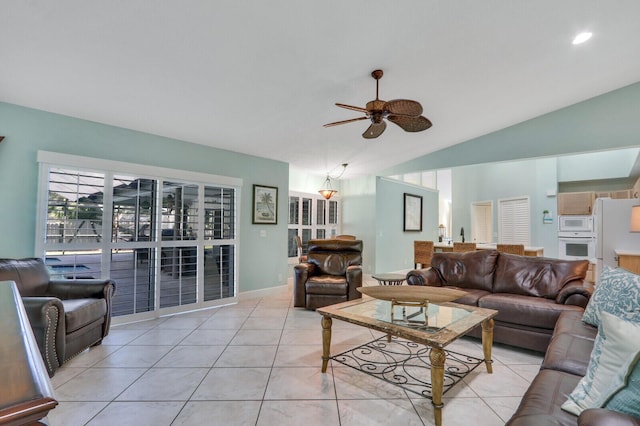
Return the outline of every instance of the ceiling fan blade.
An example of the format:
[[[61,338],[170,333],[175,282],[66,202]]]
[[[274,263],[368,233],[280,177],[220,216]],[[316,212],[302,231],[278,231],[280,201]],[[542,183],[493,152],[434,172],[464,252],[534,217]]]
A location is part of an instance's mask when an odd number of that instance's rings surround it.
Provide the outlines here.
[[[408,132],[416,132],[423,131],[431,127],[432,125],[431,121],[424,117],[423,116],[413,117],[402,115],[390,115],[386,118],[392,122],[399,126],[404,130]]]
[[[352,122],[364,120],[368,119],[368,117],[361,117],[357,118],[346,120],[324,124],[323,127],[330,127],[338,125],[345,124]]]
[[[403,99],[397,99],[386,102],[384,110],[389,112],[389,114],[404,115],[408,116],[417,117],[421,115],[423,111],[423,109],[420,103],[416,101]]]
[[[386,124],[383,120],[378,123],[372,123],[369,127],[362,135],[365,139],[371,139],[375,138],[379,136],[383,133],[386,128]]]
[[[365,113],[369,113],[368,112],[366,108],[358,107],[340,103],[336,103],[335,105],[346,109],[357,111]]]

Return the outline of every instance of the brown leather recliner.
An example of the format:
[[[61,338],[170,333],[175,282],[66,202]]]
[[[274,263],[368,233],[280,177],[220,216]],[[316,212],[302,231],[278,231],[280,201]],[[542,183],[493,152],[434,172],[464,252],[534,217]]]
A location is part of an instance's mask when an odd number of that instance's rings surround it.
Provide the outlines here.
[[[50,280],[48,271],[42,259],[34,258],[25,259],[0,259],[0,281],[14,281],[20,293],[28,317],[48,373],[51,377],[62,364],[88,347],[100,344],[109,331],[111,315],[111,299],[115,291],[115,284],[112,280],[90,279],[66,280]]]
[[[318,239],[309,241],[308,246],[307,261],[294,266],[294,306],[313,310],[317,308],[362,297],[360,293],[355,289],[362,286],[362,252],[363,244],[361,240]]]

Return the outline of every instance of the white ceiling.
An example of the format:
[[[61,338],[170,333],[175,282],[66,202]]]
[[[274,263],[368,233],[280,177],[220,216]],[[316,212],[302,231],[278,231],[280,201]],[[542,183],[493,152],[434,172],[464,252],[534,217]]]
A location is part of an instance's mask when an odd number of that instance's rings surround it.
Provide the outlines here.
[[[350,162],[345,178],[368,174],[630,84],[640,80],[640,2],[636,0],[405,0],[393,2],[376,0],[165,1],[135,0],[3,0],[0,6],[0,100],[11,103],[286,162],[312,173],[339,173],[341,163]],[[334,106],[335,101],[362,107],[375,96],[375,82],[369,74],[378,67],[386,72],[380,83],[380,99],[408,98],[421,102],[434,127],[422,133],[406,133],[391,123],[378,139],[366,140],[360,136],[369,124],[365,121],[324,129],[323,123],[357,117],[361,114]],[[594,32],[592,40],[577,47],[570,43],[576,33],[586,30]]]

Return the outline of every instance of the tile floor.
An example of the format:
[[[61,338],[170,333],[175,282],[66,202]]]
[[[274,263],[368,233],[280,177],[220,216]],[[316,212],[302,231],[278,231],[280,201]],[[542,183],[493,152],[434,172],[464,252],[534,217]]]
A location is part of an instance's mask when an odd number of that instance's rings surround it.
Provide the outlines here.
[[[110,334],[102,345],[84,352],[59,369],[52,381],[59,404],[47,417],[51,426],[93,425],[301,425],[309,426],[354,425],[433,425],[433,411],[429,400],[335,362],[331,363],[326,375],[320,372],[321,340],[320,316],[315,312],[292,307],[291,288],[273,296],[242,301],[235,305],[112,327]],[[495,344],[493,352],[494,374],[490,375],[480,366],[444,395],[444,425],[502,425],[511,416],[542,361],[542,354]],[[333,321],[332,353],[338,353],[381,336],[367,329],[339,321]],[[478,340],[464,338],[448,347],[456,351],[477,356],[483,353]]]

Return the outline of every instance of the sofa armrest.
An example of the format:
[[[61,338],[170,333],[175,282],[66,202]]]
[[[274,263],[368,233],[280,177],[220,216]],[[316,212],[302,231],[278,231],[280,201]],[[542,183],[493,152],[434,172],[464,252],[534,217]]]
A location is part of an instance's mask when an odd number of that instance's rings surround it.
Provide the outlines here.
[[[310,263],[301,263],[294,265],[294,307],[305,307],[305,301],[306,297],[305,284],[310,276],[312,276],[315,270],[315,265]]]
[[[66,329],[64,308],[61,301],[57,298],[51,297],[23,297],[22,300],[47,371],[50,378],[60,366],[64,359]]]
[[[589,301],[593,292],[593,286],[590,284],[582,280],[577,280],[569,283],[562,288],[555,299],[556,303],[560,304],[580,306],[584,308]]]
[[[110,299],[115,293],[115,282],[109,279],[104,280],[98,279],[80,279],[78,280],[54,280],[50,281],[47,290],[47,295],[59,298],[63,300],[89,298],[99,298]]]
[[[348,293],[349,291],[348,300],[358,299],[357,298],[362,298],[362,294],[357,290],[358,287],[362,287],[362,267],[359,265],[352,265],[347,267],[346,274],[346,278],[348,286]]]
[[[588,409],[582,412],[578,419],[578,426],[640,426],[640,419],[621,413],[602,408],[595,408],[591,409]]]
[[[408,272],[406,278],[407,284],[411,285],[434,286],[442,286],[442,283],[440,277],[436,271],[432,268],[428,268],[426,269],[422,269],[412,270]]]

